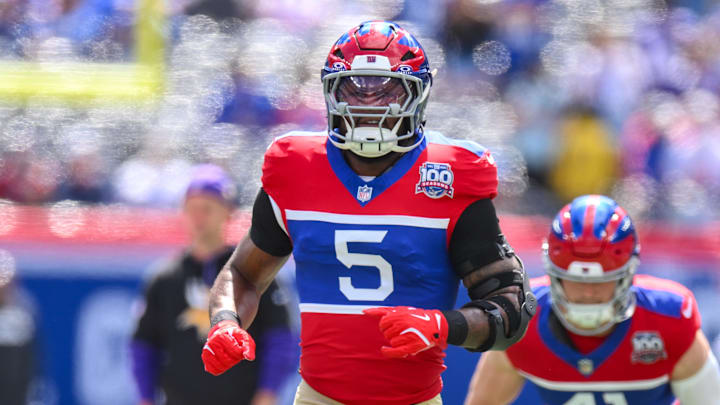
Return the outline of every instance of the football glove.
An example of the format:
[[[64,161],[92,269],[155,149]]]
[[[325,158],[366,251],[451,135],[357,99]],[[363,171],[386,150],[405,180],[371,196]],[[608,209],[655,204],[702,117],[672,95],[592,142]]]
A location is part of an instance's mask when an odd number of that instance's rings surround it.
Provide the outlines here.
[[[206,371],[216,376],[223,373],[244,359],[251,361],[255,359],[255,343],[251,336],[236,323],[229,320],[223,320],[216,324],[209,332],[207,340],[203,348],[201,355]]]
[[[398,307],[383,307],[367,309],[363,311],[367,315],[380,317],[379,327],[385,338],[390,342],[390,346],[382,346],[381,351],[385,356],[393,358],[401,358],[416,354],[436,346],[443,350],[447,348],[448,328],[448,322],[440,310],[428,310],[404,306]]]

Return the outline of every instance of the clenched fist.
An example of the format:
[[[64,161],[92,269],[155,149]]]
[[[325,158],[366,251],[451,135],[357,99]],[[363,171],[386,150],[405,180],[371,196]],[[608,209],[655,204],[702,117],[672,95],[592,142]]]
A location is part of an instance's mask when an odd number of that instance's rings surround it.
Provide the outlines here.
[[[440,310],[428,310],[404,306],[397,307],[383,307],[366,309],[362,312],[368,315],[380,317],[379,327],[386,339],[390,342],[390,346],[381,347],[381,351],[386,357],[399,358],[413,355],[436,346],[444,350],[447,346],[448,330],[448,322]]]
[[[202,352],[202,358],[206,371],[214,375],[220,375],[244,359],[251,361],[255,359],[255,343],[251,336],[235,322],[228,320],[223,320],[216,324],[210,331]]]

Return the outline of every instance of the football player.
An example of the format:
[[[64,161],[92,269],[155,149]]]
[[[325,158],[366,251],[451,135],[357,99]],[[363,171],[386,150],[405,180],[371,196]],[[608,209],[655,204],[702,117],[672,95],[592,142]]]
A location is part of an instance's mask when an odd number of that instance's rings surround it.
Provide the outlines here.
[[[676,282],[645,275],[635,275],[640,247],[633,223],[626,211],[610,198],[598,195],[588,195],[577,198],[560,210],[542,247],[547,275],[531,282],[538,301],[538,314],[531,322],[525,337],[506,351],[492,352],[482,355],[472,379],[466,405],[497,405],[510,403],[520,391],[525,381],[535,385],[544,403],[552,405],[670,405],[678,398],[683,405],[720,405],[720,375],[717,362],[700,327],[700,318],[693,293]]]
[[[294,254],[302,324],[300,372],[302,377],[295,404],[441,404],[443,351],[449,343],[473,350],[505,349],[521,337],[536,307],[523,266],[501,233],[492,200],[497,194],[497,169],[490,153],[475,142],[452,139],[425,129],[425,110],[432,81],[427,56],[415,37],[392,22],[370,21],[350,29],[333,45],[321,73],[328,118],[327,132],[293,132],[276,139],[265,152],[262,186],[254,205],[251,229],[220,274],[211,291],[210,312],[213,326],[202,354],[207,372],[221,374],[239,361],[254,358],[254,339],[245,331],[255,316],[258,299],[288,256]],[[472,301],[461,309],[453,309],[460,280],[468,288]]]

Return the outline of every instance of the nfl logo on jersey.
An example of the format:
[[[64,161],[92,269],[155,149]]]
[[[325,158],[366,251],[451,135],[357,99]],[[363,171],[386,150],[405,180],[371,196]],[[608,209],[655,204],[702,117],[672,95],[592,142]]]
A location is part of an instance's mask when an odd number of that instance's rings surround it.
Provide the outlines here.
[[[366,185],[365,185],[358,187],[357,196],[356,195],[357,200],[361,202],[365,202],[369,201],[372,197],[372,192],[373,188]]]
[[[437,199],[446,195],[452,198],[454,191],[452,185],[454,177],[453,173],[449,164],[444,163],[424,162],[419,169],[420,175],[420,181],[417,183],[415,193],[423,193],[430,198]]]
[[[580,373],[586,376],[588,376],[593,373],[594,369],[594,365],[592,360],[590,359],[585,358],[578,361],[577,368]]]

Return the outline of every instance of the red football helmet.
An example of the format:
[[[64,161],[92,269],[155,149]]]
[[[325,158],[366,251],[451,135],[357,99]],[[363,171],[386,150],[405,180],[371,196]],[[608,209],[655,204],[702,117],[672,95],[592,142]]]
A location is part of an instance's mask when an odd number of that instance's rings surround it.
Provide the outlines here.
[[[419,42],[408,32],[393,22],[369,21],[356,26],[341,36],[331,49],[321,73],[328,116],[328,135],[331,142],[339,148],[349,150],[363,157],[379,157],[392,151],[407,152],[420,144],[423,139],[424,110],[426,106],[432,79],[426,55]]]
[[[597,195],[585,195],[577,198],[560,210],[553,221],[550,233],[543,245],[543,252],[546,270],[551,279],[551,293],[553,309],[565,327],[575,333],[583,335],[596,335],[608,330],[615,324],[629,318],[634,311],[635,299],[630,289],[636,268],[639,263],[639,244],[633,223],[626,211],[613,200],[605,196]],[[578,282],[597,283],[617,281],[612,300],[606,303],[592,304],[573,303],[568,301],[561,280]]]

